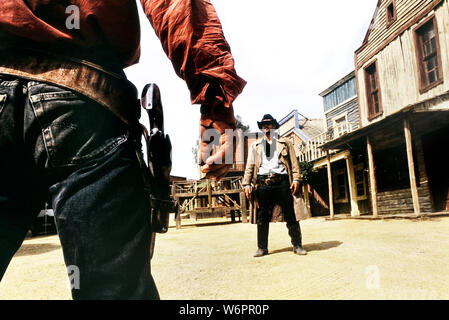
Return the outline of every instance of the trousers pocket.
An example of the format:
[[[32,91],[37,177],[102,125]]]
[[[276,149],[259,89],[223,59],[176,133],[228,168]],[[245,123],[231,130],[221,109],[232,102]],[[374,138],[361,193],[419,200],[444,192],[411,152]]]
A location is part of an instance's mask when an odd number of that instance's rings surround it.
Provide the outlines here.
[[[46,166],[55,167],[78,165],[110,152],[127,140],[127,130],[125,125],[108,110],[95,102],[75,92],[64,90],[55,86],[44,84],[39,84],[29,88],[29,99],[36,118],[42,130],[42,137],[48,161]]]

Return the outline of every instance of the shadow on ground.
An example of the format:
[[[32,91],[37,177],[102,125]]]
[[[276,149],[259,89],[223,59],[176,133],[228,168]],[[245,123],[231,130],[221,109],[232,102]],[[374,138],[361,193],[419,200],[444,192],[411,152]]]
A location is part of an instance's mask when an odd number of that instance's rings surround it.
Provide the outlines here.
[[[213,222],[199,222],[185,223],[181,225],[181,229],[184,228],[195,228],[199,227],[199,228],[203,227],[216,226],[221,225],[238,224],[243,222],[237,221],[215,221]],[[169,229],[174,229],[177,227],[175,226],[169,226]]]
[[[37,244],[23,244],[20,248],[15,255],[15,257],[28,256],[37,255],[53,251],[54,250],[60,249],[60,246],[55,244],[47,243],[39,243]]]
[[[343,242],[339,241],[326,241],[324,242],[308,244],[303,245],[304,249],[309,252],[314,251],[319,251],[326,250],[340,246]],[[274,250],[269,253],[273,254],[274,253],[289,252],[293,250],[292,246],[281,249]]]

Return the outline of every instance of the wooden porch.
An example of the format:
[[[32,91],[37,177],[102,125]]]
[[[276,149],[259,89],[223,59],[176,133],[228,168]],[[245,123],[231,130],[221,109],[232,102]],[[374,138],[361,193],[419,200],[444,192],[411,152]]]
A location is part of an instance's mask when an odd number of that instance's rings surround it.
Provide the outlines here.
[[[366,155],[369,179],[369,190],[372,213],[372,218],[385,217],[391,214],[399,216],[403,214],[419,217],[430,212],[445,212],[449,210],[449,189],[448,182],[449,170],[447,166],[447,147],[448,135],[449,113],[446,109],[436,110],[422,109],[418,106],[412,106],[381,121],[362,128],[353,134],[330,141],[323,146],[324,149],[350,149],[352,153]],[[392,180],[385,170],[395,165],[403,180],[397,179]]]

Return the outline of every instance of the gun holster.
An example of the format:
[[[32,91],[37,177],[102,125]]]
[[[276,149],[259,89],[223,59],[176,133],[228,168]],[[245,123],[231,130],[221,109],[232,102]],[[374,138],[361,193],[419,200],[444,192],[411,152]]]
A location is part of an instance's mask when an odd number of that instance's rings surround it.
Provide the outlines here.
[[[144,137],[147,147],[147,176],[146,187],[150,197],[152,231],[158,233],[165,233],[168,231],[169,219],[169,213],[174,209],[174,203],[170,197],[170,186],[169,182],[171,167],[171,143],[168,135],[164,135],[162,132],[154,130],[149,135],[144,127]]]
[[[169,136],[164,133],[163,122],[163,112],[159,89],[156,84],[148,84],[143,88],[141,103],[143,108],[147,111],[150,124],[150,132],[142,125],[143,136],[146,144],[146,151],[147,161],[145,183],[147,190],[150,194],[151,218],[152,233],[167,233],[169,224],[169,213],[173,211],[175,204],[170,195],[170,174],[172,165],[171,154],[172,147]]]

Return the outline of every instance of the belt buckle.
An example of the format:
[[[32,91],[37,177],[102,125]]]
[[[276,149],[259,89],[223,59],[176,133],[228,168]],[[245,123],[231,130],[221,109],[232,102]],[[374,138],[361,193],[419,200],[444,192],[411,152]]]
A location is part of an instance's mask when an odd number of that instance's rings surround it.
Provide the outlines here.
[[[273,175],[269,175],[267,179],[265,179],[265,183],[268,185],[274,184],[276,181],[275,176],[276,178],[276,176],[272,174]]]

